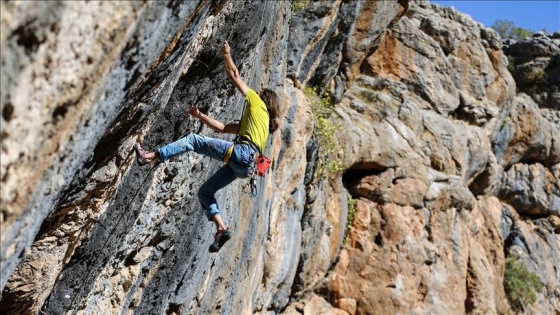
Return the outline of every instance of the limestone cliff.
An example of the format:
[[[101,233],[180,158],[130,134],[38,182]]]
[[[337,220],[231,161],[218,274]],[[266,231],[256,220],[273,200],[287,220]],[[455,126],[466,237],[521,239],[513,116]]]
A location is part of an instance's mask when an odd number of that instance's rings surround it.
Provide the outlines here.
[[[312,1],[173,0],[116,2],[1,2],[1,226],[0,310],[7,314],[353,314],[444,313],[495,314],[560,312],[560,164],[558,75],[560,36],[541,36],[504,46],[496,33],[459,12],[420,1]],[[186,107],[192,105],[225,122],[240,119],[244,102],[226,77],[218,47],[227,39],[241,74],[252,88],[271,87],[283,98],[281,130],[270,136],[265,154],[274,159],[270,174],[259,181],[259,195],[253,199],[241,192],[245,181],[238,180],[218,193],[218,202],[234,237],[217,255],[208,252],[214,228],[204,217],[196,196],[199,187],[222,163],[189,153],[162,164],[138,167],[131,145],[140,139],[149,150],[193,132],[222,138],[187,115]],[[317,176],[318,148],[310,100],[302,90],[306,85],[331,94],[335,113],[330,122],[343,126],[336,135],[340,150],[330,157],[341,161],[345,171],[324,177]],[[534,303],[520,309],[509,301],[503,285],[505,257],[517,256],[545,285]]]

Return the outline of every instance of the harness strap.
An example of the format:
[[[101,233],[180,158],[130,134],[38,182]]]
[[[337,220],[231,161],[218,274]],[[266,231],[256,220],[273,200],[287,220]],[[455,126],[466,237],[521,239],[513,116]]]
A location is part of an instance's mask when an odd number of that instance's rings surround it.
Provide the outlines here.
[[[260,148],[251,140],[248,137],[240,135],[236,135],[238,136],[234,139],[234,143],[239,144],[244,144],[248,145],[254,149],[255,151],[259,153],[259,155],[262,155]]]
[[[234,146],[235,145],[231,145],[228,149],[224,157],[224,160],[223,161],[227,164],[229,161],[233,152]]]

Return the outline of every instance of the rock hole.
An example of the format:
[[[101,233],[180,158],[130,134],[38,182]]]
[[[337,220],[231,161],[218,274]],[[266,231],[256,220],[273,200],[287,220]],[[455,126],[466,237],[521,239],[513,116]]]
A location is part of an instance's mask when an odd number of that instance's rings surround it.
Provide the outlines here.
[[[374,240],[375,244],[377,244],[379,246],[383,246],[384,243],[383,238],[381,234],[382,233],[378,233],[375,238]]]
[[[363,162],[355,164],[346,171],[343,175],[343,181],[345,188],[349,184],[368,176],[376,176],[381,174],[387,170],[387,167],[383,167],[374,162]]]
[[[166,312],[167,315],[177,314],[181,314],[181,310],[182,304],[178,304],[170,303],[168,308]]]
[[[53,24],[52,26],[51,24],[50,30],[52,33],[57,34],[60,32],[60,26],[57,24]]]
[[[68,108],[74,104],[75,103],[71,100],[69,100],[56,107],[52,115],[53,120],[57,121],[56,120],[64,118],[67,112],[68,112]]]
[[[2,111],[2,115],[5,121],[7,122],[11,120],[13,118],[14,108],[12,104],[8,102],[5,106]]]
[[[30,24],[34,21],[31,21],[27,24],[19,27],[11,34],[10,38],[17,37],[17,41],[16,41],[18,45],[22,46],[27,54],[31,54],[37,51],[39,45],[42,43],[36,35],[32,26]]]
[[[475,301],[476,289],[473,285],[472,283],[474,282],[473,278],[475,278],[474,271],[473,273],[472,268],[470,262],[468,265],[468,269],[467,273],[466,282],[467,295],[464,304],[466,314],[472,314],[475,309],[475,305],[476,305]]]
[[[124,261],[124,266],[127,267],[132,265],[136,265],[137,264],[134,260],[134,256],[136,255],[137,251],[134,251],[128,255]]]
[[[129,57],[127,61],[125,67],[126,70],[130,71],[134,66],[137,62],[136,61],[133,57]]]
[[[359,181],[365,177],[372,176],[377,176],[383,173],[389,169],[374,162],[361,162],[353,165],[344,173],[342,179],[343,185],[347,190],[353,198],[357,198],[361,197],[357,192],[355,188]]]
[[[492,182],[491,175],[488,169],[484,171],[474,179],[474,181],[470,184],[468,188],[472,192],[474,196],[482,195],[484,194],[486,189],[489,188]]]

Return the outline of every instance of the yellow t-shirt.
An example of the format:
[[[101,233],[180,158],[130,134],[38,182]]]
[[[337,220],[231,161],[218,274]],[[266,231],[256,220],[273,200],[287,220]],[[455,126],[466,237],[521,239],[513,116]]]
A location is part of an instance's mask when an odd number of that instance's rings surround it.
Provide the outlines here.
[[[269,115],[265,104],[256,92],[249,88],[246,95],[246,107],[241,122],[239,132],[239,136],[245,136],[258,146],[262,153],[264,151],[265,147],[268,135],[269,135]]]

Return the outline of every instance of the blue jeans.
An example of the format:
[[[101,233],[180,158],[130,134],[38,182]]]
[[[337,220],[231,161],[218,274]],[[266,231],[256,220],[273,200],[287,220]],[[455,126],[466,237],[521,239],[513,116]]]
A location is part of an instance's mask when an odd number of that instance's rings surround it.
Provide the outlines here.
[[[207,218],[211,220],[212,216],[220,213],[214,194],[238,178],[247,178],[250,174],[250,166],[254,159],[255,150],[248,145],[244,144],[235,144],[231,157],[228,163],[223,166],[202,185],[198,192],[198,197]],[[229,148],[234,143],[206,137],[195,134],[190,134],[183,138],[159,148],[157,151],[162,162],[188,151],[193,151],[215,159],[223,161],[226,153]]]

